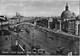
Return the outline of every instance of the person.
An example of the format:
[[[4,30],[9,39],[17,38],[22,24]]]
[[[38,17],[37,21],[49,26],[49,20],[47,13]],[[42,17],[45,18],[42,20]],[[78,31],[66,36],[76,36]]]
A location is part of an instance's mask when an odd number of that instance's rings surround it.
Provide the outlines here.
[[[23,45],[23,49],[26,49],[26,47],[27,46]]]
[[[57,46],[56,54],[59,55],[60,53],[60,47],[62,46]]]

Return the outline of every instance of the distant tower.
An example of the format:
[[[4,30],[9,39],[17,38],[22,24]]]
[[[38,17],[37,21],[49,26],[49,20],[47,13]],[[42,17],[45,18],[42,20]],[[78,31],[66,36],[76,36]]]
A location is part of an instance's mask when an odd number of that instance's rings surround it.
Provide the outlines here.
[[[16,16],[20,16],[20,13],[16,12]]]

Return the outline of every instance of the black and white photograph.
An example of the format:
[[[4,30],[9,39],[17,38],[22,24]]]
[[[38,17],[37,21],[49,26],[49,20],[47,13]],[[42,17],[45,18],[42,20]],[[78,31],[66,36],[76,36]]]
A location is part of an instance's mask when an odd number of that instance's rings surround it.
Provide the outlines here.
[[[70,0],[72,1],[66,0],[0,0],[0,56],[13,55],[26,55],[24,56],[29,55],[27,56],[34,55],[46,55],[50,56],[50,55],[54,56],[58,55],[65,56],[63,55],[70,56],[79,56],[80,54],[80,23],[80,1],[78,0]]]

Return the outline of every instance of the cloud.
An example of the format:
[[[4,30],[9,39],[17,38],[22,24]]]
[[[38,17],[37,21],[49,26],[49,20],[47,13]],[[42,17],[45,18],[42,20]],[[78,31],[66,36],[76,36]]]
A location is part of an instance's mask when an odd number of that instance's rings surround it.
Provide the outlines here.
[[[6,6],[24,6],[24,3],[8,3],[10,4],[6,4]]]

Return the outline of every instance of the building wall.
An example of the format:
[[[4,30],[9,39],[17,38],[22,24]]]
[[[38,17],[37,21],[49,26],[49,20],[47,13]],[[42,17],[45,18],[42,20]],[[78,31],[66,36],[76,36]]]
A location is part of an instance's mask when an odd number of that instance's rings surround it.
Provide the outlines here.
[[[28,18],[24,17],[20,19],[20,23],[21,22],[28,20]]]
[[[9,24],[14,24],[14,20],[9,20],[9,22],[8,20]]]
[[[17,24],[19,21],[19,19],[13,19],[8,21],[10,25],[11,24]]]
[[[5,36],[1,36],[0,39],[0,51],[11,51],[11,47],[10,49],[11,45],[11,36],[9,35]]]
[[[38,20],[36,24],[43,27],[48,27],[48,20],[44,19],[40,20]]]
[[[8,24],[8,21],[4,22],[2,22],[2,25],[4,25]],[[1,26],[1,21],[0,24]]]
[[[75,21],[73,20],[69,20],[68,23],[68,32],[69,34],[73,34],[74,36],[75,32]]]
[[[59,30],[60,28],[60,24],[55,24],[55,29]]]

